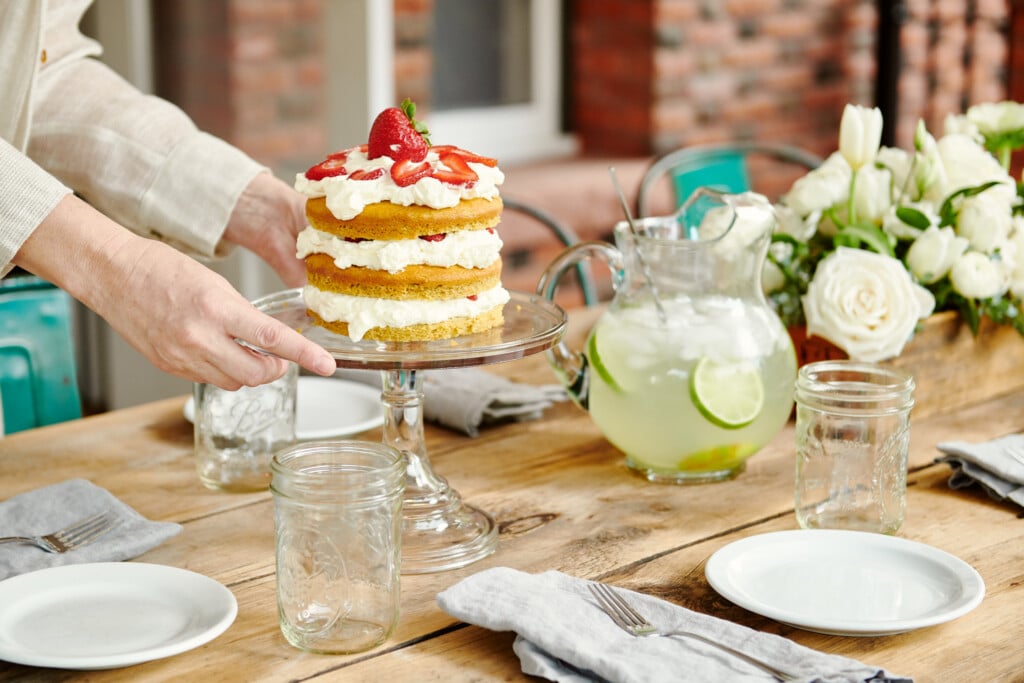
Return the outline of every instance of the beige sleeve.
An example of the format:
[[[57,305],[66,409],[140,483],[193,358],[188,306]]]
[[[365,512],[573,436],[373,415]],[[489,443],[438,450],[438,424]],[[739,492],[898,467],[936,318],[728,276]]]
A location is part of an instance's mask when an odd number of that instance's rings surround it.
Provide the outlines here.
[[[99,210],[139,234],[159,238],[195,255],[216,256],[226,224],[240,195],[255,175],[266,169],[230,144],[200,131],[182,110],[161,99],[144,95],[104,65],[90,58],[74,58],[40,69],[27,155]]]

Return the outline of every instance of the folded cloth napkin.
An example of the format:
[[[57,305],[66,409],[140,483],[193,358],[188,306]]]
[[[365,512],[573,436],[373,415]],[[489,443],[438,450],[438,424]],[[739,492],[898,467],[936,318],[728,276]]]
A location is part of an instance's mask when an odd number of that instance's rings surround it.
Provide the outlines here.
[[[14,543],[0,544],[0,580],[31,571],[55,566],[90,562],[119,561],[136,557],[179,533],[182,527],[178,524],[149,521],[104,489],[84,479],[73,479],[14,496],[0,504],[0,536],[30,536],[47,534],[99,513],[109,512],[116,518],[116,526],[93,542],[62,554],[50,553],[31,545]]]
[[[561,385],[548,385],[536,386],[515,382],[474,367],[423,371],[422,386],[424,397],[424,418],[475,437],[479,434],[480,427],[501,422],[537,419],[556,402],[567,400],[567,395]],[[380,372],[353,370],[341,370],[335,376],[381,387]]]
[[[935,461],[948,463],[955,469],[949,481],[949,486],[957,490],[978,483],[996,500],[1009,500],[1024,507],[1024,434],[1013,434],[986,442],[974,444],[965,442],[946,442],[938,444],[938,449],[946,454]]]
[[[660,681],[682,682],[749,681],[774,680],[771,676],[731,656],[692,639],[635,637],[618,628],[601,610],[584,581],[556,571],[533,575],[500,566],[474,574],[439,594],[436,599],[442,609],[461,620],[496,631],[513,631],[518,634],[513,647],[525,673],[564,683],[599,681],[653,683]],[[661,628],[693,631],[799,675],[802,682],[840,683],[867,682],[911,683],[911,679],[890,676],[884,671],[844,657],[817,652],[777,635],[759,632],[737,624],[695,612],[644,594],[618,589],[650,621]]]

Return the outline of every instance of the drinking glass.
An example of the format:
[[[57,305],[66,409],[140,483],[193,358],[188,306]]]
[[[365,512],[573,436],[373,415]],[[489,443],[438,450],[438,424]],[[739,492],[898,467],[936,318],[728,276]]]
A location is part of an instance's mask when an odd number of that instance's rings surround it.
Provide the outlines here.
[[[910,433],[909,417],[913,402],[914,379],[906,373],[877,365],[850,361],[824,361],[806,365],[800,369],[796,383],[796,451],[795,506],[798,523],[804,528],[848,529],[893,534],[900,528],[904,520],[907,465]]]
[[[230,492],[265,490],[270,482],[270,462],[275,451],[295,442],[296,399],[298,366],[291,362],[287,371],[282,377],[270,383],[254,387],[243,387],[236,391],[227,391],[210,384],[195,384],[194,389],[195,418],[194,424],[196,467],[201,482],[208,488]]]
[[[397,449],[382,443],[342,440],[298,444],[277,453],[273,458],[271,490],[275,504],[276,559],[279,624],[284,637],[296,648],[319,653],[351,653],[366,650],[387,640],[398,620],[400,585],[401,512],[406,472],[405,459]]]

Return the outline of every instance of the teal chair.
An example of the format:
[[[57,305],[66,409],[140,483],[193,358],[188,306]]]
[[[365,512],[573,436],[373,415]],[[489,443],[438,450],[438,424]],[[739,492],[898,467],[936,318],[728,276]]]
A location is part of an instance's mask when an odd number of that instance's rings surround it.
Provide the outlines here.
[[[70,320],[70,296],[46,281],[27,275],[12,275],[0,281],[0,399],[2,403],[3,433],[12,433],[81,417],[81,405],[78,387]]]
[[[751,161],[762,157],[766,162],[799,169],[802,173],[815,168],[824,161],[816,155],[796,147],[782,144],[747,142],[699,145],[674,150],[656,159],[648,169],[641,180],[637,200],[637,216],[648,216],[651,193],[656,184],[668,178],[671,182],[677,206],[682,204],[698,187],[708,187],[722,192],[737,193],[759,189],[753,186],[750,168]]]

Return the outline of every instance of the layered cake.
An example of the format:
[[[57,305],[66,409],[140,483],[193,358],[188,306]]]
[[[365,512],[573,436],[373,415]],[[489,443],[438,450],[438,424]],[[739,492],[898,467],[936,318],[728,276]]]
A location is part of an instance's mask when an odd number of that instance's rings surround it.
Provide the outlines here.
[[[430,146],[424,127],[414,119],[415,107],[407,99],[400,108],[388,108],[375,119],[367,144],[337,152],[296,177],[295,188],[307,197],[306,210],[309,225],[297,238],[297,255],[305,260],[308,279],[303,295],[309,316],[319,325],[355,340],[420,341],[449,338],[502,325],[502,310],[510,295],[501,285],[501,240],[496,231],[503,210],[498,188],[505,178],[494,160],[450,145]]]

